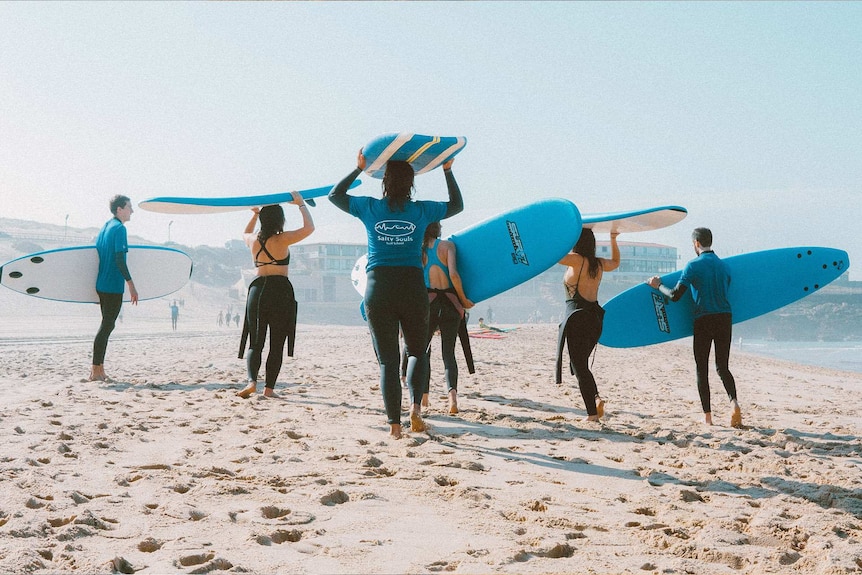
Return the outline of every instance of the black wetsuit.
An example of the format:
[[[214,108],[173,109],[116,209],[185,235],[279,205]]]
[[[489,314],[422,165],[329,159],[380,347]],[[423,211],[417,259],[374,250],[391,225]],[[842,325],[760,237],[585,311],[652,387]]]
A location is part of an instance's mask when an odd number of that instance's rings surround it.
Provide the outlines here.
[[[602,331],[604,310],[597,302],[585,300],[578,292],[577,287],[566,284],[567,294],[565,319],[560,325],[558,339],[558,350],[556,368],[556,384],[562,383],[562,355],[564,344],[568,347],[571,373],[576,376],[582,397],[589,415],[597,415],[596,402],[598,391],[594,376],[589,368],[589,357],[598,342]]]
[[[246,359],[248,380],[257,381],[262,360],[262,350],[266,340],[267,329],[270,334],[269,352],[266,360],[265,383],[266,388],[273,389],[282,366],[285,342],[287,341],[289,356],[293,356],[297,310],[297,305],[293,287],[286,275],[258,276],[249,286],[246,309],[245,322],[239,356],[243,357],[246,338],[249,344],[249,353]],[[265,265],[289,265],[290,253],[284,260],[276,260],[266,249],[262,242],[258,257],[262,251],[272,260],[268,262],[258,262],[256,255],[255,262],[256,268]]]

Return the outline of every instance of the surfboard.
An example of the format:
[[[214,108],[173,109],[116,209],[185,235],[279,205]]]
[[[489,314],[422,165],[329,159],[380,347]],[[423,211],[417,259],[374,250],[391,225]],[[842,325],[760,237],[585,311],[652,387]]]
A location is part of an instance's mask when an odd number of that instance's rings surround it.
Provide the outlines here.
[[[829,247],[791,247],[756,252],[723,258],[730,270],[731,280],[728,296],[732,309],[733,324],[760,316],[794,302],[817,291],[844,273],[850,266],[847,252]],[[605,304],[604,328],[599,342],[606,346],[622,348],[643,346],[670,341],[693,335],[694,303],[689,289],[678,302],[672,302],[658,291],[644,283],[624,291]],[[683,271],[679,270],[661,277],[663,285],[675,286]]]
[[[8,262],[0,268],[0,284],[20,293],[50,300],[81,303],[99,303],[95,287],[99,261],[97,249],[93,245],[62,248],[35,253]],[[193,266],[191,258],[183,252],[175,249],[157,246],[134,246],[128,246],[127,263],[141,301],[166,296],[182,288],[190,278]],[[124,302],[131,299],[126,287]]]
[[[367,162],[365,173],[374,178],[382,179],[385,172],[386,164],[389,160],[400,161],[405,161],[411,164],[416,174],[423,174],[440,166],[456,155],[463,149],[467,142],[465,137],[449,137],[431,136],[404,132],[383,134],[367,143],[362,150]]]
[[[351,282],[355,290],[364,298],[367,281],[366,269],[367,263],[367,254],[359,257],[355,263],[351,271]]]
[[[219,197],[157,197],[144,200],[138,204],[141,209],[153,212],[169,214],[210,214],[244,210],[256,207],[290,202],[292,198],[292,192],[282,192],[273,194],[217,198]],[[314,205],[313,199],[327,195],[334,186],[325,186],[300,191],[301,195],[310,205]],[[361,184],[358,179],[351,184],[350,188],[354,188]]]
[[[639,210],[590,214],[582,214],[583,227],[592,229],[593,233],[609,233],[613,232],[630,233],[650,231],[670,226],[684,219],[687,215],[687,210],[679,206],[661,206]]]
[[[457,246],[457,264],[466,296],[476,303],[504,292],[538,275],[553,266],[572,249],[580,235],[582,224],[580,213],[576,205],[567,199],[548,198],[499,214],[451,235],[448,239]]]

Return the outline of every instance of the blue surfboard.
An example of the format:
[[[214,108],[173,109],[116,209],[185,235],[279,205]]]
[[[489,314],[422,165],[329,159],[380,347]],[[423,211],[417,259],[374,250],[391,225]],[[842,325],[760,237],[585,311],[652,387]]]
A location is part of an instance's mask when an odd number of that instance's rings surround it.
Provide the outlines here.
[[[78,303],[100,303],[95,287],[100,257],[94,245],[85,245],[38,252],[8,262],[0,268],[0,284],[19,293],[45,299]],[[162,297],[179,290],[189,281],[193,266],[191,258],[183,252],[175,249],[157,246],[140,246],[130,245],[127,257],[127,264],[135,284],[140,301]],[[129,301],[130,295],[126,289],[123,301]]]
[[[738,323],[773,311],[813,293],[842,275],[849,267],[849,257],[846,251],[824,247],[791,247],[756,252],[723,258],[730,270],[731,280],[728,296],[732,309],[733,323]],[[693,335],[694,303],[689,289],[678,302],[672,302],[658,291],[644,283],[624,291],[605,304],[604,328],[599,342],[606,346],[623,348],[643,346],[670,341]],[[661,277],[662,283],[673,288],[681,275],[681,270]]]
[[[423,174],[440,166],[452,158],[463,149],[467,142],[465,137],[449,137],[431,136],[409,133],[387,133],[377,137],[363,147],[363,153],[367,162],[365,173],[374,178],[382,179],[385,172],[386,164],[390,160],[407,162],[411,164],[416,174]]]
[[[614,232],[629,233],[650,231],[673,225],[686,217],[688,210],[679,206],[660,206],[647,209],[590,214],[582,214],[583,227],[592,229],[593,233],[610,233]]]
[[[475,303],[490,298],[529,280],[550,268],[572,249],[580,235],[582,224],[578,208],[570,200],[551,198],[538,201],[485,220],[448,237],[456,245],[458,271],[461,277],[466,297]]]
[[[139,203],[140,208],[149,211],[168,214],[210,214],[244,210],[254,207],[286,203],[292,201],[292,192],[282,192],[273,194],[218,198],[214,197],[157,197],[144,200]],[[300,195],[313,206],[313,198],[321,197],[327,195],[334,186],[325,186],[317,188],[301,190]],[[351,184],[350,188],[354,188],[360,185],[361,181],[357,180]]]

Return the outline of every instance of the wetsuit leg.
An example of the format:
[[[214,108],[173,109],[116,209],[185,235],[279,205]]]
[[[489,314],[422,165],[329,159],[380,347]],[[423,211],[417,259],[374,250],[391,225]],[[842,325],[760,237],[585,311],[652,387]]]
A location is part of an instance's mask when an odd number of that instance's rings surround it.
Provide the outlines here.
[[[107,347],[108,339],[115,327],[116,321],[121,310],[123,294],[98,292],[102,320],[98,331],[94,341],[92,365],[103,365]]]
[[[267,328],[266,322],[262,321],[263,303],[264,281],[251,286],[248,292],[246,311],[249,330],[249,349],[246,358],[248,380],[257,381],[262,360],[262,349],[266,338]]]
[[[365,298],[365,308],[374,349],[380,368],[380,383],[388,424],[400,424],[402,395],[399,377],[400,351],[399,346],[399,320],[397,310],[397,301],[399,296],[397,268],[379,267],[368,271]]]
[[[266,298],[266,318],[270,328],[270,344],[266,363],[265,386],[270,389],[274,388],[283,364],[284,348],[290,325],[290,312],[294,299],[293,289],[289,281],[279,280],[272,287],[277,288],[268,290]]]
[[[441,306],[439,321],[441,334],[441,349],[445,372],[445,376],[447,384],[447,391],[458,389],[458,368],[455,353],[455,347],[458,335],[458,332],[461,321],[461,315],[448,299],[444,298],[445,300]]]
[[[419,391],[421,400],[421,394],[430,393],[430,365],[431,349],[433,341],[433,336],[439,325],[439,315],[440,311],[439,302],[440,296],[438,295],[433,302],[429,302],[429,319],[427,335],[427,341],[422,358],[423,364],[423,376],[422,387]]]
[[[732,340],[732,318],[731,314],[714,314],[706,317],[710,317],[713,324],[713,336],[715,344],[715,364],[717,372],[723,384],[729,399],[733,400],[737,399],[737,393],[735,384],[735,380],[729,369],[729,359]]]
[[[570,359],[588,415],[597,415],[596,402],[595,398],[598,394],[597,386],[593,375],[589,367],[589,357],[596,345],[601,331],[601,320],[594,314],[583,310],[575,313],[569,322],[566,332],[566,338]]]
[[[713,334],[712,325],[708,315],[695,319],[693,333],[693,351],[696,367],[696,375],[697,387],[704,413],[711,413],[709,378],[709,357],[713,339]]]

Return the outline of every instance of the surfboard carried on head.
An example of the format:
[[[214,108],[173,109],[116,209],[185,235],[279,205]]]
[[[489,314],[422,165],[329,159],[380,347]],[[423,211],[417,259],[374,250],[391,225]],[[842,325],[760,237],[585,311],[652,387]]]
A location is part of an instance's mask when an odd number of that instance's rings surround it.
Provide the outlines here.
[[[43,251],[18,258],[0,266],[0,284],[22,294],[51,300],[80,303],[100,303],[95,286],[98,273],[99,257],[95,246],[89,245]],[[182,288],[189,280],[193,267],[191,258],[183,252],[175,249],[157,246],[142,246],[130,245],[127,257],[127,264],[141,301],[166,296]],[[131,300],[127,289],[124,295],[124,301]]]
[[[218,197],[174,197],[168,196],[151,198],[140,202],[138,207],[148,211],[169,214],[210,214],[245,210],[256,207],[292,202],[292,191],[272,194],[217,198]],[[334,186],[325,186],[323,187],[301,190],[300,194],[310,205],[314,205],[314,199],[328,194]],[[360,185],[361,181],[357,180],[351,184],[350,188],[354,188]]]
[[[595,233],[631,233],[651,231],[676,224],[687,216],[687,210],[679,206],[662,206],[638,210],[589,214],[582,214],[583,227],[591,229]]]
[[[733,323],[738,323],[773,311],[814,293],[843,274],[849,267],[849,257],[846,251],[825,247],[792,247],[755,252],[723,258],[730,270],[731,280],[728,295],[732,310]],[[645,283],[624,291],[606,303],[603,330],[599,342],[606,346],[623,348],[643,346],[675,340],[692,335],[695,304],[689,289],[678,302],[672,302],[660,292]],[[662,284],[671,287],[675,286],[681,274],[681,270],[661,277]]]
[[[372,177],[379,179],[383,178],[387,161],[402,161],[410,163],[416,174],[423,174],[440,166],[451,159],[463,149],[467,142],[465,137],[454,137],[432,136],[403,132],[384,134],[373,139],[363,147],[363,154],[366,159],[365,173]]]

